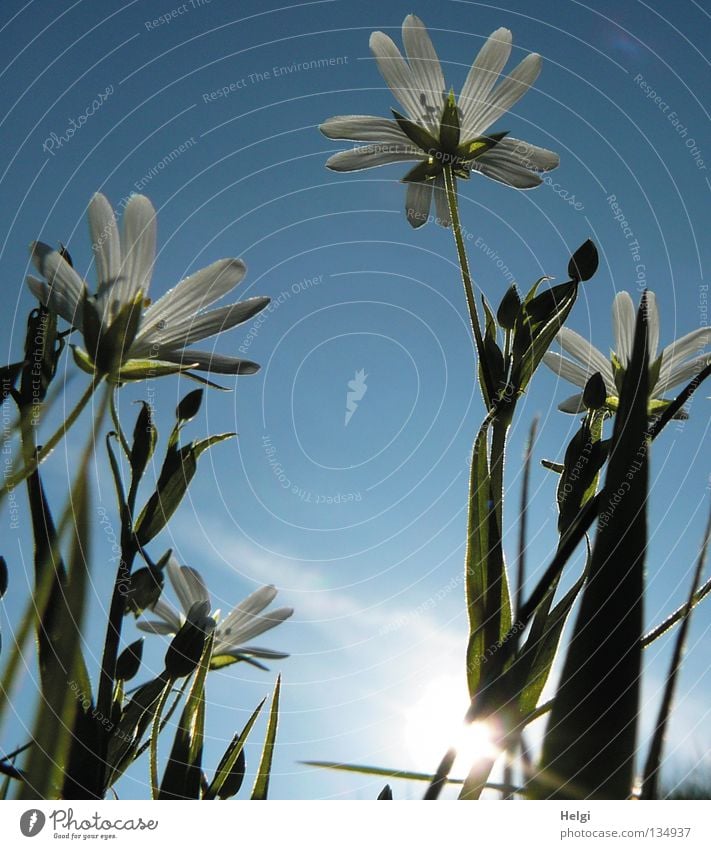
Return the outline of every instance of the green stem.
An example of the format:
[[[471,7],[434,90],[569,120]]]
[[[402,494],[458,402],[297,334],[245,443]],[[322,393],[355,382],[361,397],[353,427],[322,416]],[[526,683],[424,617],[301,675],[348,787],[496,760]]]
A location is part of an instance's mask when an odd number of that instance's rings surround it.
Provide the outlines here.
[[[46,441],[34,457],[25,463],[24,467],[11,476],[4,483],[0,490],[0,498],[6,494],[32,474],[53,450],[76,421],[93,396],[101,381],[102,377],[95,377],[87,388],[76,405],[57,431]]]
[[[484,348],[484,343],[477,309],[473,278],[470,271],[459,214],[456,181],[451,165],[445,165],[444,170],[445,185],[460,269],[465,292],[468,309],[482,376],[481,387],[487,409],[489,409],[493,400],[493,387],[488,370]]]
[[[122,449],[127,458],[130,459],[131,453],[130,447],[121,427],[116,404],[116,398],[118,390],[114,389],[111,394],[110,410],[112,421]]]

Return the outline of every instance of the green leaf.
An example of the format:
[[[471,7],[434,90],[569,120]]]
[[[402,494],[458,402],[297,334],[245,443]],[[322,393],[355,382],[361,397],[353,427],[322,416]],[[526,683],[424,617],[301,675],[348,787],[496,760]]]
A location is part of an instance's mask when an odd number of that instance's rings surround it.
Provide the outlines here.
[[[136,522],[136,536],[140,545],[144,546],[163,529],[181,502],[196,471],[198,457],[210,447],[234,436],[233,432],[212,436],[194,443],[190,443],[180,448],[173,444],[169,446],[155,490],[141,512]]]
[[[200,795],[202,771],[201,767],[204,737],[205,697],[205,685],[214,638],[214,631],[204,643],[204,649],[199,661],[199,666],[185,704],[174,739],[172,750],[165,768],[158,799],[198,799]]]
[[[313,760],[301,761],[301,763],[308,766],[346,772],[396,779],[431,782],[434,776],[430,774],[407,770],[401,770],[363,765],[347,764],[339,762]],[[463,784],[462,780],[446,777],[446,782],[450,784]]]
[[[598,253],[595,244],[589,239],[578,248],[571,258],[568,267],[568,273],[572,280],[579,281],[586,281],[594,275],[597,269],[599,261]]]
[[[655,728],[644,768],[641,793],[641,799],[658,799],[659,772],[662,760],[662,755],[667,728],[671,712],[678,675],[680,670],[691,618],[694,608],[694,602],[702,576],[711,535],[711,513],[710,511],[702,544],[685,608],[681,626],[678,632]]]
[[[453,90],[450,91],[441,116],[439,133],[440,139],[440,144],[443,150],[449,152],[456,152],[460,138],[460,128],[459,111],[457,107],[456,100]]]
[[[241,780],[237,781],[239,775],[235,776],[233,772],[237,765],[238,760],[243,753],[243,749],[252,728],[257,719],[266,700],[264,698],[252,713],[240,734],[235,736],[225,751],[218,766],[214,777],[204,795],[205,800],[218,798],[225,799],[234,796],[239,791],[239,786],[235,786],[238,782],[241,787]],[[243,770],[240,777],[244,777]]]
[[[107,771],[106,786],[110,787],[120,776],[132,761],[145,732],[151,723],[159,704],[163,699],[165,692],[171,688],[172,681],[164,673],[138,688],[133,697],[124,710],[110,737],[107,758]]]
[[[422,127],[406,118],[395,110],[393,108],[392,112],[398,125],[403,132],[413,143],[418,148],[427,153],[431,153],[439,149],[439,144],[438,140]]]
[[[123,650],[117,659],[116,668],[116,679],[122,681],[132,680],[139,671],[142,659],[144,640],[141,638],[132,643]]]
[[[503,131],[476,138],[473,140],[469,140],[459,145],[456,156],[458,161],[463,163],[472,161],[493,148],[504,138],[509,134],[509,131]]]
[[[491,492],[488,456],[488,421],[485,421],[474,442],[470,478],[468,517],[469,534],[465,557],[465,592],[469,622],[469,638],[467,650],[467,678],[470,696],[473,698],[478,688],[481,676],[481,666],[487,656],[487,648],[485,636],[486,612],[487,565],[489,552],[489,515],[491,511]]]
[[[633,785],[641,666],[642,604],[644,589],[644,560],[647,542],[648,448],[647,416],[648,376],[646,304],[644,297],[637,316],[632,358],[626,373],[612,439],[612,449],[600,502],[598,529],[590,562],[590,575],[586,584],[545,735],[539,775],[531,783],[532,794],[540,798],[575,799],[585,798],[628,799]]]
[[[8,570],[6,561],[4,557],[0,556],[0,599],[4,596],[7,590],[9,578],[8,577]]]
[[[513,330],[521,308],[521,300],[516,285],[512,284],[505,294],[500,303],[497,313],[497,319],[500,326],[506,330]]]
[[[267,800],[268,790],[277,730],[278,720],[281,679],[279,674],[275,685],[263,749],[256,777],[251,796],[252,800]]]
[[[177,420],[182,423],[192,420],[198,413],[202,403],[204,390],[200,388],[191,391],[186,395],[182,399],[177,406],[175,414]]]
[[[130,459],[132,483],[131,487],[132,491],[136,489],[154,452],[158,436],[153,420],[153,413],[149,403],[140,400],[141,408],[134,427]]]

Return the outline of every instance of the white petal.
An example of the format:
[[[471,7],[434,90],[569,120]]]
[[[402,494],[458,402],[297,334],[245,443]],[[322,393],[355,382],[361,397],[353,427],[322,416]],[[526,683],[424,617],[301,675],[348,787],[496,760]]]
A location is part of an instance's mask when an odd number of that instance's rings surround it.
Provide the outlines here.
[[[507,137],[499,142],[489,151],[484,155],[488,161],[495,164],[502,160],[511,161],[530,170],[546,172],[558,167],[560,160],[557,153],[515,138]]]
[[[405,208],[407,220],[413,228],[418,228],[424,225],[428,220],[430,209],[433,185],[431,180],[415,181],[407,183],[406,199]]]
[[[349,140],[365,142],[390,142],[407,145],[412,144],[395,121],[379,117],[355,115],[331,117],[318,128],[328,139],[341,140]]]
[[[409,64],[417,86],[421,92],[420,112],[418,116],[431,131],[438,131],[445,100],[445,83],[439,60],[428,33],[422,21],[416,16],[411,14],[406,17],[402,27],[403,41]]]
[[[674,369],[691,356],[698,353],[704,348],[711,343],[711,327],[702,327],[685,335],[668,346],[661,352],[662,362],[660,373],[660,380],[665,379],[670,373]]]
[[[225,654],[236,657],[243,656],[249,656],[264,659],[283,659],[290,656],[286,653],[253,646],[242,646],[238,648],[233,648],[225,645],[226,651],[216,651],[222,648],[222,644],[217,644],[214,655]]]
[[[491,34],[479,52],[469,72],[461,91],[458,103],[463,112],[462,129],[463,138],[470,139],[476,134],[472,130],[481,123],[479,117],[485,109],[488,96],[510,56],[512,37],[510,30],[502,27]]]
[[[150,611],[164,621],[172,633],[177,633],[181,626],[183,621],[180,615],[169,602],[160,597]]]
[[[171,557],[166,568],[168,576],[182,607],[186,614],[194,604],[199,603],[209,602],[209,594],[203,580],[197,571],[186,566],[180,567],[174,557]]]
[[[113,210],[107,198],[103,194],[97,193],[91,199],[88,210],[88,219],[91,239],[96,265],[98,281],[97,293],[102,294],[117,281],[121,270],[121,248],[118,228]]]
[[[147,309],[144,315],[142,325],[137,338],[142,339],[147,332],[163,320],[169,323],[177,323],[208,306],[232,290],[246,275],[246,265],[239,259],[224,259],[213,263],[181,281]]]
[[[172,626],[160,621],[142,620],[138,620],[136,623],[137,628],[145,632],[157,635],[168,635],[175,634],[176,630]]]
[[[293,613],[293,608],[280,608],[267,614],[249,617],[242,622],[239,627],[234,630],[230,636],[231,643],[236,646],[277,626],[290,617]]]
[[[618,293],[613,301],[612,316],[616,347],[615,352],[622,366],[626,368],[631,356],[636,322],[634,305],[628,292],[623,291]]]
[[[487,99],[487,103],[476,117],[476,121],[467,132],[467,138],[479,136],[501,116],[520,100],[535,81],[540,73],[542,61],[540,55],[533,53],[525,57],[506,79],[493,90]]]
[[[584,366],[590,369],[591,373],[598,372],[602,375],[609,393],[615,390],[614,376],[611,365],[608,359],[586,339],[576,332],[568,328],[563,327],[556,336],[556,341],[560,344],[564,351],[575,358]]]
[[[251,594],[233,609],[219,626],[219,633],[224,636],[229,636],[228,631],[230,632],[239,625],[242,620],[260,613],[273,601],[277,594],[276,588],[272,585],[268,585],[257,590]]]
[[[434,181],[433,194],[435,205],[437,223],[441,226],[448,227],[451,225],[451,219],[445,184],[444,175],[440,174]]]
[[[563,412],[572,414],[576,414],[585,412],[586,408],[583,402],[583,394],[577,394],[566,399],[558,405],[558,409]]]
[[[60,287],[50,287],[42,280],[29,276],[25,279],[28,286],[33,295],[45,306],[52,310],[67,321],[78,330],[82,330],[82,308],[80,303],[74,303],[69,301]]]
[[[543,357],[543,362],[557,374],[575,385],[579,386],[584,388],[588,380],[596,371],[587,367],[587,369],[569,360],[554,352],[548,351]]]
[[[693,378],[703,370],[711,361],[711,354],[703,354],[691,360],[676,366],[673,370],[665,372],[660,378],[654,388],[652,393],[655,397],[659,397],[670,389]]]
[[[420,103],[420,90],[412,71],[403,58],[399,50],[390,37],[381,32],[373,32],[370,38],[370,47],[382,76],[396,98],[414,120],[422,120],[422,109]]]
[[[156,356],[160,359],[180,365],[193,365],[197,369],[219,374],[242,375],[254,374],[259,371],[260,367],[258,363],[248,360],[222,355],[218,353],[187,348],[179,350],[165,350],[159,349]]]
[[[155,211],[149,199],[141,195],[133,195],[128,202],[123,216],[122,265],[119,285],[120,299],[122,303],[132,301],[139,291],[146,294],[149,288],[155,256],[156,242],[156,216]]]
[[[659,342],[660,328],[660,320],[658,307],[655,294],[648,290],[646,294],[649,350],[648,357],[650,363],[654,362],[657,356]]]
[[[254,297],[231,305],[200,313],[176,324],[166,323],[159,331],[156,327],[149,333],[141,336],[139,342],[131,347],[131,357],[138,358],[162,348],[171,349],[182,348],[193,343],[230,329],[248,320],[257,314],[269,304],[270,299],[266,297]]]
[[[391,142],[375,142],[371,144],[336,153],[327,160],[326,167],[337,172],[347,172],[369,168],[397,162],[426,159],[425,155],[411,145]]]
[[[34,242],[31,246],[31,256],[36,268],[48,283],[48,289],[45,293],[52,308],[75,327],[81,327],[81,306],[86,288],[84,282],[59,252],[42,242]]]
[[[518,189],[528,189],[537,187],[542,181],[541,177],[536,173],[512,161],[500,160],[491,161],[488,152],[474,161],[472,165],[472,171],[477,171],[490,178]]]

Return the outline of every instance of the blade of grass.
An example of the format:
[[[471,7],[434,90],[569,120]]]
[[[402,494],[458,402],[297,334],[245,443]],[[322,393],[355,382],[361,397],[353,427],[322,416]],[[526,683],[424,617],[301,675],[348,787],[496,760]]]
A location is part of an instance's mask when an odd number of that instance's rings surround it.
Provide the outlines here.
[[[662,700],[643,775],[641,799],[656,799],[658,795],[659,774],[666,731],[672,708],[673,699],[693,609],[693,602],[702,576],[711,535],[711,511],[710,511],[689,594],[675,644]]]
[[[230,774],[247,740],[249,734],[261,711],[266,699],[263,699],[254,710],[241,732],[235,736],[219,764],[215,775],[204,795],[204,799],[213,799],[219,796],[224,783]]]
[[[266,800],[267,798],[272,762],[278,723],[279,702],[281,681],[282,676],[278,675],[275,685],[263,749],[254,786],[251,795],[252,800]]]

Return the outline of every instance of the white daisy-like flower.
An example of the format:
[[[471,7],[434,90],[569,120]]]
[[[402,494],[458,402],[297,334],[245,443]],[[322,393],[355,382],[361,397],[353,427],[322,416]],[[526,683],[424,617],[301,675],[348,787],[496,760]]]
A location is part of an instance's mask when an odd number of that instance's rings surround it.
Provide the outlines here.
[[[617,409],[623,378],[631,358],[635,331],[636,312],[631,296],[625,291],[616,294],[612,309],[615,349],[608,358],[576,332],[565,327],[560,330],[555,339],[572,360],[549,350],[542,359],[555,373],[579,387],[584,387],[591,376],[598,371],[602,375],[608,395],[605,405],[612,410]],[[662,396],[671,389],[691,379],[709,363],[711,356],[707,353],[698,353],[711,343],[711,327],[701,327],[687,334],[666,347],[657,356],[660,326],[659,312],[654,293],[647,291],[647,316],[649,340],[649,415],[653,416],[670,403]],[[562,412],[579,413],[585,410],[582,393],[569,397],[558,406]]]
[[[257,590],[237,605],[224,619],[220,620],[218,611],[211,614],[218,621],[214,630],[213,663],[224,657],[239,659],[261,658],[266,659],[284,659],[288,654],[245,644],[250,640],[270,630],[286,620],[293,614],[293,608],[279,608],[267,613],[263,613],[277,595],[276,587],[269,585]],[[183,565],[182,568],[172,555],[166,567],[167,575],[180,604],[180,612],[161,596],[150,611],[157,619],[139,619],[136,626],[145,632],[162,635],[175,635],[185,622],[190,611],[198,603],[211,609],[210,595],[199,571]]]
[[[433,190],[438,222],[444,226],[451,224],[445,191],[444,167],[451,166],[456,176],[466,179],[473,170],[515,188],[528,189],[541,184],[540,174],[558,166],[560,157],[556,153],[500,133],[485,136],[486,131],[525,94],[538,77],[542,61],[539,54],[533,53],[525,57],[509,75],[496,85],[511,52],[512,36],[508,29],[500,28],[489,37],[473,63],[456,103],[453,94],[448,96],[440,63],[424,24],[415,15],[407,15],[401,27],[407,62],[390,37],[381,32],[374,32],[370,39],[370,47],[383,78],[407,113],[405,117],[394,112],[395,120],[363,115],[339,116],[328,120],[319,128],[328,138],[369,143],[336,154],[327,161],[326,166],[336,171],[352,171],[408,160],[419,163],[403,178],[407,184],[406,211],[408,222],[417,228],[428,220]]]
[[[260,367],[251,361],[188,347],[194,343],[227,330],[251,318],[270,302],[267,297],[258,297],[210,310],[204,309],[232,290],[245,277],[246,267],[240,259],[222,259],[187,277],[152,304],[147,299],[156,251],[156,214],[149,198],[134,194],[127,203],[123,217],[123,231],[120,236],[114,213],[106,197],[96,193],[89,204],[88,219],[98,278],[96,295],[89,295],[86,283],[60,252],[41,242],[31,244],[32,261],[44,279],[28,277],[28,286],[41,303],[54,311],[83,334],[88,352],[75,348],[77,362],[91,371],[98,369],[118,381],[136,379],[193,368],[221,374],[251,374]]]

